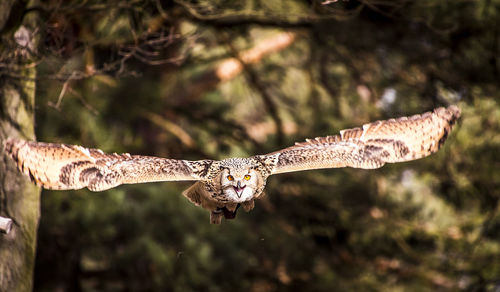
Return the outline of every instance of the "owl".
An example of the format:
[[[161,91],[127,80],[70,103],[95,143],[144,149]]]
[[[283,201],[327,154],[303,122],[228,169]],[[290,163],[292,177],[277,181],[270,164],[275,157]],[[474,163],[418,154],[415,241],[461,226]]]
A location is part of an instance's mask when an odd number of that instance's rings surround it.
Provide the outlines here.
[[[439,108],[423,114],[368,123],[359,128],[342,130],[339,135],[307,139],[290,147],[270,153],[243,158],[230,158],[218,161],[214,160],[202,160],[194,161],[125,154],[107,154],[100,150],[73,145],[45,143],[11,139],[7,139],[4,144],[5,151],[17,164],[19,170],[28,176],[38,185],[48,189],[63,190],[87,188],[92,191],[103,191],[124,184],[130,184],[161,181],[197,181],[183,193],[191,202],[210,211],[210,223],[220,224],[222,218],[231,219],[235,218],[237,209],[241,206],[246,212],[254,209],[254,201],[262,196],[269,175],[307,170],[346,167],[369,169],[379,168],[385,164],[413,160],[425,157],[437,151],[444,142],[460,114],[459,107],[451,106],[447,108]]]

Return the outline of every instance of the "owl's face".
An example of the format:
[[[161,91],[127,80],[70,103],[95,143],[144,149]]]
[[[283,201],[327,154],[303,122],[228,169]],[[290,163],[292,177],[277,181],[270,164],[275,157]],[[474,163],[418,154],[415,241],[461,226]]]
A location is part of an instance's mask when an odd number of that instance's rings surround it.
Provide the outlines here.
[[[259,173],[255,169],[251,168],[224,168],[221,175],[221,185],[223,193],[227,199],[233,202],[239,203],[244,202],[250,200],[254,197],[255,193],[258,188],[259,180]]]

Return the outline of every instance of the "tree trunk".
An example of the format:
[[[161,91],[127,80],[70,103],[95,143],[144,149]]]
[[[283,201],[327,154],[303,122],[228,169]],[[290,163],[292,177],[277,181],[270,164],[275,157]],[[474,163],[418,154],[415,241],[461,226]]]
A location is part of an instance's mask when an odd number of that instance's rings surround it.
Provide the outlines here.
[[[4,0],[0,2],[0,30],[1,34],[0,63],[0,106],[0,216],[12,218],[13,222],[12,230],[7,234],[0,234],[0,291],[31,291],[32,287],[38,223],[40,212],[40,190],[18,171],[12,160],[4,154],[3,143],[7,137],[21,137],[27,139],[34,139],[34,109],[36,69],[33,63],[36,53],[37,38],[32,33],[36,25],[36,13],[24,14],[26,3],[22,1]]]

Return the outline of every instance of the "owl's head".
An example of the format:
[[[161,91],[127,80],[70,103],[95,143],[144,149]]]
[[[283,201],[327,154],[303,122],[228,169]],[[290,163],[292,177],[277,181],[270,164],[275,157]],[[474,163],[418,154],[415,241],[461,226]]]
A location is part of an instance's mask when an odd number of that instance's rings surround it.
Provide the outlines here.
[[[256,167],[250,163],[246,163],[245,159],[228,159],[222,168],[222,172],[220,178],[222,192],[228,200],[239,203],[251,200],[256,194],[263,182],[261,175],[256,169]]]

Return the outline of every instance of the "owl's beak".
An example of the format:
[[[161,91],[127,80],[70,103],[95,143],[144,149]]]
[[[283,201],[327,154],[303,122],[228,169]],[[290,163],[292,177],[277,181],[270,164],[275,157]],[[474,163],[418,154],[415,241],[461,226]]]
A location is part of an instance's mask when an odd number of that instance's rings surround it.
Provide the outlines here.
[[[237,186],[233,187],[238,197],[239,198],[240,198],[242,194],[244,189],[247,186],[241,186],[241,182],[239,180],[237,183]]]

